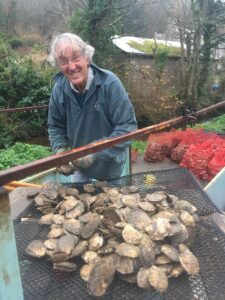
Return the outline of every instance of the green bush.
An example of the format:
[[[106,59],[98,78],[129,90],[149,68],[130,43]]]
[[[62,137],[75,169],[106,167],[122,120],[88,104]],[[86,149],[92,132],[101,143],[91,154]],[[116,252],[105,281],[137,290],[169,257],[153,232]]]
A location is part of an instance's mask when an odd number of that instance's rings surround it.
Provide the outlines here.
[[[225,133],[225,115],[221,115],[221,116],[214,118],[209,121],[204,122],[196,125],[195,128],[202,128],[207,131],[210,131],[223,134]]]
[[[145,141],[135,141],[131,144],[131,148],[138,151],[139,154],[144,154],[147,146],[147,142]]]
[[[43,39],[42,37],[38,35],[32,34],[33,35],[28,35],[23,37],[22,39],[21,37],[24,46],[27,47],[32,47],[36,45],[37,44],[41,44],[39,45],[43,44]]]
[[[34,105],[38,103],[38,101],[49,98],[51,91],[52,86],[51,83],[51,77],[53,74],[53,69],[50,67],[39,67],[35,65],[30,57],[23,58],[9,58],[5,59],[4,64],[4,71],[0,75],[0,94],[6,101],[9,107],[13,107],[24,106],[32,104]]]
[[[14,39],[10,39],[9,42],[10,46],[14,49],[15,49],[23,45],[23,43],[21,39],[17,38],[12,38]]]
[[[8,169],[9,168],[15,166],[20,165],[52,155],[50,148],[38,145],[33,145],[17,142],[15,145],[5,150],[0,150],[0,170]]]
[[[53,82],[52,78],[55,71],[51,66],[39,66],[35,65],[30,57],[18,58],[8,57],[1,62],[0,83],[0,108],[7,108],[22,107],[40,105],[45,102],[47,104],[50,97]],[[20,140],[24,140],[31,137],[45,135],[46,133],[47,110],[36,110],[38,111],[33,111],[9,114],[4,117],[0,118],[1,133],[4,127],[5,136],[4,134],[0,136],[0,147],[4,147],[8,146],[14,142]],[[13,126],[16,129],[12,129],[12,124]],[[10,137],[7,137],[7,132]]]

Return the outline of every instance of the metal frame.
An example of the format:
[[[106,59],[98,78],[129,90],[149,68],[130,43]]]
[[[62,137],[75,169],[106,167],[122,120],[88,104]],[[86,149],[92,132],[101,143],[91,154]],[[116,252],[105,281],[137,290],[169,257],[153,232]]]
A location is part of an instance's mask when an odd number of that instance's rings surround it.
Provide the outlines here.
[[[11,217],[10,208],[10,204],[9,197],[7,193],[4,189],[0,189],[0,300],[24,300],[21,281],[17,251],[15,238],[13,225]]]
[[[190,118],[190,116],[182,116],[184,117],[179,117],[151,126],[114,138],[87,145],[87,146],[74,149],[65,153],[54,155],[50,157],[20,166],[8,169],[8,170],[0,172],[0,272],[0,300],[23,300],[23,294],[18,261],[15,237],[14,233],[13,224],[11,219],[9,198],[4,188],[1,188],[2,185],[14,180],[22,179],[28,176],[41,171],[47,170],[58,165],[70,162],[70,161],[88,154],[96,152],[130,140],[136,139],[150,133],[159,131],[181,123],[186,127],[186,123]],[[225,105],[225,101],[224,101],[217,104],[201,110],[195,113],[194,118],[201,114],[207,113],[207,112]],[[0,110],[0,113],[8,112],[16,112],[9,109],[8,111],[4,110]],[[31,110],[35,108],[25,108],[23,110]],[[19,111],[23,111],[22,107]],[[46,109],[46,106],[41,108]]]

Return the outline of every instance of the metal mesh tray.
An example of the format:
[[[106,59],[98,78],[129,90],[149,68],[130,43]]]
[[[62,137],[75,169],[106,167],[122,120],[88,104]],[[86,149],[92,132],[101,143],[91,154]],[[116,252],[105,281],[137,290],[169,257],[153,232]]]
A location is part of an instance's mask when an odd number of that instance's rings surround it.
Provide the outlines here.
[[[215,225],[207,221],[200,221],[197,227],[197,234],[195,243],[192,248],[192,250],[199,260],[201,270],[199,275],[190,277],[184,274],[178,278],[169,280],[169,288],[165,294],[148,292],[139,288],[135,285],[129,284],[116,277],[103,298],[102,299],[118,300],[123,299],[123,300],[150,299],[155,300],[159,299],[178,300],[176,299],[189,300],[195,299],[204,300],[220,300],[225,299],[225,234]],[[18,251],[19,260],[24,296],[25,300],[41,300],[45,299],[52,300],[70,300],[74,299],[85,300],[94,298],[88,295],[85,282],[80,278],[79,271],[81,264],[81,259],[75,260],[79,267],[74,273],[62,274],[53,271],[52,264],[44,259],[37,259],[29,257],[25,252],[26,247],[31,240],[39,238],[45,238],[48,230],[48,226],[38,225],[34,222],[28,222],[22,223],[15,220],[14,225]]]
[[[221,230],[214,224],[206,221],[200,221],[197,227],[197,232],[195,244],[193,245],[192,250],[199,260],[201,271],[198,276],[189,277],[185,274],[176,279],[169,279],[169,288],[165,294],[148,292],[139,288],[135,285],[129,284],[116,277],[108,290],[102,299],[130,299],[166,299],[171,300],[176,299],[213,299],[225,299],[225,236]],[[27,245],[34,239],[45,239],[48,231],[48,226],[40,225],[36,222],[21,222],[19,217],[14,224],[19,260],[24,296],[25,300],[53,299],[66,300],[78,299],[85,300],[94,298],[88,295],[85,282],[80,278],[79,269],[82,263],[80,259],[76,260],[78,266],[78,270],[73,273],[65,274],[61,274],[53,271],[52,264],[44,259],[37,259],[29,257],[25,251]],[[140,186],[140,193],[144,194],[158,190],[164,190],[169,193],[177,196],[181,199],[187,200],[197,207],[199,216],[208,215],[218,211],[202,189],[191,173],[185,169],[180,168],[175,169],[142,173],[120,178],[109,183],[114,186],[121,186],[134,184]],[[146,175],[155,175],[155,182],[153,186],[146,186],[145,181]],[[34,216],[37,212],[32,203],[22,215],[30,214]],[[77,186],[82,193],[82,185]]]

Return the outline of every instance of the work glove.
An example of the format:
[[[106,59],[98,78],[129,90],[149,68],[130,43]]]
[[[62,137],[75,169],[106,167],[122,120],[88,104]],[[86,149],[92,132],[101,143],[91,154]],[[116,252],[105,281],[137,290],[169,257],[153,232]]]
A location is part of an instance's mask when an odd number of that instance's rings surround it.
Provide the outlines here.
[[[66,164],[56,167],[57,172],[58,172],[63,175],[68,176],[74,173],[75,169],[71,163],[67,163],[69,164]],[[65,152],[68,150],[64,148],[61,148],[57,150],[56,154],[63,153],[61,152]]]
[[[89,168],[90,167],[91,167],[94,162],[95,158],[96,157],[92,154],[88,154],[90,155],[87,155],[83,157],[77,159],[73,161],[72,160],[72,164],[75,168],[76,169],[80,170]]]

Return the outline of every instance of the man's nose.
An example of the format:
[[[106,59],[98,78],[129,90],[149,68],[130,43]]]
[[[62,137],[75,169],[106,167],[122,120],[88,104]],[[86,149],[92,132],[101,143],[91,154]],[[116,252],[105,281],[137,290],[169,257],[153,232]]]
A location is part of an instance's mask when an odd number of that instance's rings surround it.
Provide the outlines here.
[[[76,67],[76,63],[71,61],[72,60],[68,60],[68,69],[73,70],[75,70],[77,66]]]

